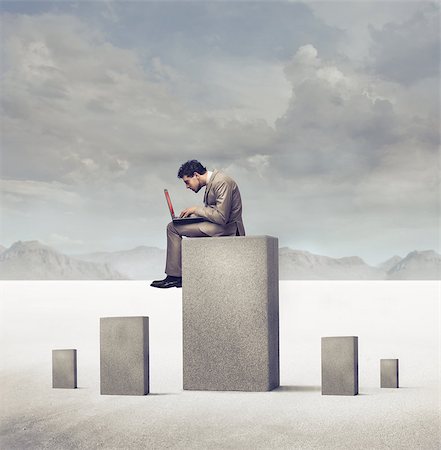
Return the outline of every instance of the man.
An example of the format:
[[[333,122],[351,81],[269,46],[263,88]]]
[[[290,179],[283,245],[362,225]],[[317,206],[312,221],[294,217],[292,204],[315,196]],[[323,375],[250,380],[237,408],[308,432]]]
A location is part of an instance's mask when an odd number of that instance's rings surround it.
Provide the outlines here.
[[[150,286],[161,288],[182,287],[181,251],[182,237],[235,236],[244,236],[245,232],[242,217],[242,205],[240,193],[237,185],[234,180],[218,170],[208,171],[198,160],[191,160],[183,164],[178,171],[178,177],[183,180],[187,188],[197,193],[205,185],[204,206],[194,206],[185,209],[180,213],[180,217],[187,217],[191,215],[202,217],[206,221],[189,224],[174,224],[170,222],[167,227],[167,258],[165,271],[167,275],[166,279],[153,281]]]

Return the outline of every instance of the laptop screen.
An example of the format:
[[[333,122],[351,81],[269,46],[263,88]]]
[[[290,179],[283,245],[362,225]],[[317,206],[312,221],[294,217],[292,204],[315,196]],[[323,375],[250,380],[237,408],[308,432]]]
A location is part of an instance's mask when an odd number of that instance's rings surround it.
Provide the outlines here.
[[[174,211],[173,208],[169,194],[167,189],[164,189],[164,192],[168,206],[172,219],[176,218],[175,217]]]

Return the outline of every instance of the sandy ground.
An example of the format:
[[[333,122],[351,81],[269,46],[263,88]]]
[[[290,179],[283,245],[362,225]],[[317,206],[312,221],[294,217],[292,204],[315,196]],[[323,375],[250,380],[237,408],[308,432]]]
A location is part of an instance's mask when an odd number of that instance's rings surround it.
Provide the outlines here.
[[[1,282],[1,385],[1,449],[136,448],[159,449],[355,449],[440,449],[439,344],[440,302],[440,282],[285,281],[280,283],[280,340],[281,388],[267,393],[209,392],[182,391],[181,299],[179,290],[154,290],[145,282],[122,281],[96,282],[5,282]],[[99,317],[145,315],[150,317],[150,395],[140,397],[99,395]],[[353,397],[322,396],[320,392],[320,336],[357,335],[359,340],[360,395]],[[51,350],[55,348],[76,348],[78,352],[78,390],[51,389]],[[400,358],[400,389],[379,389],[379,362],[380,358]]]

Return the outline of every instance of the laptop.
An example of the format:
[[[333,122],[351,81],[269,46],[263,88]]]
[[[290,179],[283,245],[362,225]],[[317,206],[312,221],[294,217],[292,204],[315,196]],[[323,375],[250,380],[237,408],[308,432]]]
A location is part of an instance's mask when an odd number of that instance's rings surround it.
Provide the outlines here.
[[[171,215],[172,220],[174,224],[181,224],[196,223],[205,221],[205,219],[201,217],[193,216],[179,218],[175,216],[174,211],[170,197],[170,196],[167,189],[164,189],[164,192],[169,210]]]

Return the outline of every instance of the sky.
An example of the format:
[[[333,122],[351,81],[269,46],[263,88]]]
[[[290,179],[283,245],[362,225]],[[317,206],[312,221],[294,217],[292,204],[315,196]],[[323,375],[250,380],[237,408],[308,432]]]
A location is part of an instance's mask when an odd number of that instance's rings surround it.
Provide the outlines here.
[[[210,170],[221,169],[235,179],[241,191],[246,232],[250,235],[271,235],[279,238],[279,245],[335,257],[358,255],[371,265],[414,250],[440,249],[439,223],[440,203],[440,7],[438,2],[380,1],[325,2],[225,1],[205,2],[89,1],[69,2],[1,1],[1,244],[8,247],[17,240],[38,240],[68,254],[129,249],[139,245],[166,247],[165,228],[170,219],[162,190],[167,187],[177,211],[203,202],[203,190],[194,195],[177,177],[178,166],[190,159],[198,159]]]

